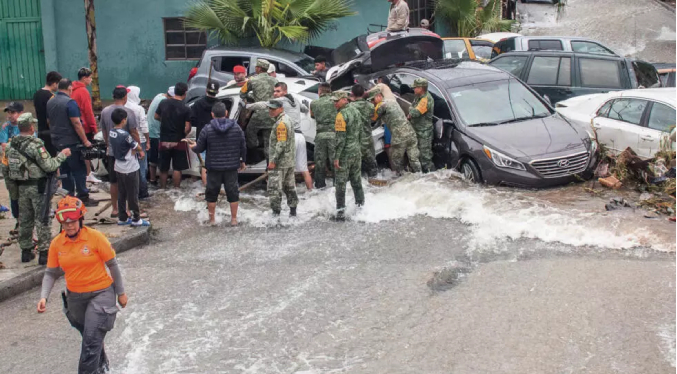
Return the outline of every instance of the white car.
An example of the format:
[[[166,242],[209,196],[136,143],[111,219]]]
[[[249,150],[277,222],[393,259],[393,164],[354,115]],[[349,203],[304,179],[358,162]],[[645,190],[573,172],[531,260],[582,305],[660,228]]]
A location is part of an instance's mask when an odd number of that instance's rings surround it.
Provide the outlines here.
[[[618,154],[630,146],[641,158],[648,159],[653,158],[656,152],[660,150],[662,144],[670,144],[673,150],[675,145],[668,138],[675,126],[676,110],[676,88],[667,88],[640,89],[581,96],[558,102],[555,109],[563,116],[577,124],[586,128],[594,127],[599,143],[604,144],[611,153]]]

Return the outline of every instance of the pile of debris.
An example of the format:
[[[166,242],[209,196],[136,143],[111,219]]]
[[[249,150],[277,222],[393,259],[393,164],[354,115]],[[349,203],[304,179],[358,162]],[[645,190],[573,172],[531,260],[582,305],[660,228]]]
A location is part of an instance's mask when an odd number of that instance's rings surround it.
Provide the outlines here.
[[[675,191],[676,187],[675,172],[675,163],[676,155],[674,150],[663,150],[657,153],[653,159],[644,160],[637,155],[631,148],[627,148],[617,156],[606,154],[596,169],[595,174],[600,184],[608,188],[619,189],[624,185],[628,186],[633,185],[641,193],[639,205],[660,214],[664,214],[674,217],[675,213]],[[610,204],[616,206],[625,204]]]

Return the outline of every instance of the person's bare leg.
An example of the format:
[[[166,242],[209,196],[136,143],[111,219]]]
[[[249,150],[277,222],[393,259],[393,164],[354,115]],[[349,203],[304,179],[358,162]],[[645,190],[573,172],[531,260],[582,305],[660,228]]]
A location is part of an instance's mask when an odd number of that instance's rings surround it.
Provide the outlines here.
[[[236,226],[238,223],[237,218],[238,206],[238,202],[233,202],[235,203],[230,203],[231,219],[231,226]]]
[[[161,189],[165,189],[167,185],[168,176],[168,172],[161,172],[160,175],[160,187]]]
[[[302,172],[303,177],[308,191],[312,190],[313,186],[313,181],[309,171],[306,171]]]
[[[91,173],[91,161],[89,160],[85,160],[86,167],[87,173],[86,175],[89,176]]]
[[[173,171],[173,176],[172,174],[173,181],[173,185],[175,188],[179,188],[180,186],[182,174],[180,171]]]
[[[203,186],[206,186],[207,184],[207,173],[205,168],[202,168],[201,171],[201,177]]]
[[[112,211],[112,215],[118,216],[118,184],[116,183],[111,183],[110,186],[110,191],[111,199],[112,205],[111,203]]]
[[[209,221],[210,226],[215,224],[215,214],[216,202],[208,202]]]
[[[150,177],[150,181],[157,182],[157,166],[153,164],[149,164]]]

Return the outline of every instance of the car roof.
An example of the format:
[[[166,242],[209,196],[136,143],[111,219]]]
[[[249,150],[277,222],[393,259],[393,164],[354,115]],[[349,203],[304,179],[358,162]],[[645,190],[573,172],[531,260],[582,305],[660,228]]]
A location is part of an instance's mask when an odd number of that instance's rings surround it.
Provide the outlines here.
[[[664,88],[655,88],[637,89],[620,91],[616,92],[619,93],[618,97],[632,97],[649,99],[650,100],[663,102],[672,105],[674,108],[676,105],[676,97],[677,89],[674,87],[666,87]]]
[[[205,51],[205,55],[217,55],[222,52],[239,53],[245,55],[251,55],[263,57],[275,57],[285,59],[289,61],[297,61],[303,58],[312,58],[304,53],[290,51],[281,49],[257,47],[240,47],[216,46]]]
[[[588,38],[583,37],[565,36],[516,36],[514,38],[526,39],[530,39],[553,40],[566,40],[585,41],[589,41],[601,44],[601,43],[596,40]]]
[[[473,61],[465,60],[445,60],[429,63],[425,63],[429,66],[423,66],[411,65],[397,70],[404,71],[407,69],[415,70],[431,76],[437,80],[442,81],[445,88],[455,88],[474,84],[508,79],[513,76],[497,68]]]
[[[288,77],[282,78],[277,78],[279,82],[287,83],[288,89],[288,93],[297,94],[314,86],[320,84],[317,80],[300,78]],[[219,93],[217,94],[217,98],[228,97],[239,94],[241,87],[226,87],[220,88]]]
[[[493,59],[499,58],[503,56],[516,56],[532,54],[543,55],[575,55],[589,57],[598,58],[619,59],[623,59],[624,57],[612,54],[594,54],[583,52],[578,52],[562,50],[533,50],[531,51],[512,51],[504,53],[498,55]],[[629,60],[637,60],[632,58]]]
[[[505,39],[518,36],[522,36],[521,34],[506,32],[494,32],[496,33],[491,33],[479,35],[477,38],[478,38],[491,41],[495,43],[496,43],[504,39]]]
[[[484,41],[492,43],[496,43],[492,41],[493,40],[479,38],[465,37],[445,37],[441,39],[444,40],[469,40]]]

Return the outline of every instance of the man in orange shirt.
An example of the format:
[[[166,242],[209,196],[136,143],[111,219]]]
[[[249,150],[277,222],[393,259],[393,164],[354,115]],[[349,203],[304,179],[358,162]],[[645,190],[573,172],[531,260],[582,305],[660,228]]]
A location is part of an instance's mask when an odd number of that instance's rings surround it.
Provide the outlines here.
[[[95,136],[98,131],[97,126],[96,119],[94,115],[90,93],[87,89],[87,86],[91,85],[92,79],[92,72],[89,68],[83,67],[78,72],[78,81],[74,81],[72,85],[73,89],[71,98],[76,101],[81,113],[81,120],[87,139],[91,142],[93,142]],[[85,160],[87,168],[87,182],[95,183],[99,183],[102,181],[91,174],[91,163],[89,160]]]
[[[46,271],[43,279],[41,297],[37,307],[38,313],[43,313],[46,309],[47,300],[55,282],[61,274],[65,274],[67,293],[62,294],[67,318],[73,327],[82,334],[81,352],[78,373],[91,373],[108,372],[108,362],[103,345],[105,334],[113,328],[117,313],[116,298],[121,307],[126,307],[127,301],[120,269],[117,263],[115,252],[104,235],[96,230],[83,226],[86,209],[83,203],[75,197],[67,196],[58,203],[56,217],[64,230],[54,238],[50,246]],[[107,266],[110,276],[106,270]]]

